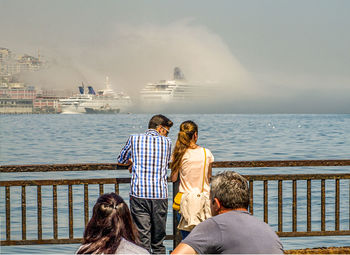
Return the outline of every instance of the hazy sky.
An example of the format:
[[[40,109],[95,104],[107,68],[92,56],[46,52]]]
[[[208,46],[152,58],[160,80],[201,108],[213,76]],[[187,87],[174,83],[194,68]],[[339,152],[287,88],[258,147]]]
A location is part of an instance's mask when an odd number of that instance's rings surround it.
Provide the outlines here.
[[[103,87],[104,77],[108,75],[116,90],[123,90],[133,96],[148,82],[172,78],[173,67],[179,66],[189,80],[215,83],[221,88],[212,96],[215,100],[208,101],[205,108],[207,112],[257,113],[350,113],[350,0],[309,0],[271,1],[263,0],[219,1],[189,0],[100,1],[0,0],[0,47],[9,48],[16,53],[25,53],[36,55],[38,48],[45,59],[49,60],[53,63],[49,69],[36,76],[28,77],[31,82],[50,88],[73,88],[82,81]]]

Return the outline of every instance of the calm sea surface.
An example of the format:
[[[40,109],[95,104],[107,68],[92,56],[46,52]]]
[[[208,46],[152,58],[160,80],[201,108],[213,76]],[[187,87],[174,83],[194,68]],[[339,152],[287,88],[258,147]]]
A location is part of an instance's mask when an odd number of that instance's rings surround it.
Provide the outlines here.
[[[350,115],[251,115],[217,114],[171,114],[167,116],[175,122],[169,136],[175,142],[179,125],[183,120],[194,120],[199,126],[199,145],[209,148],[217,161],[246,160],[295,160],[318,159],[350,159]],[[92,163],[114,163],[129,134],[144,132],[152,114],[121,114],[117,115],[0,115],[0,165],[29,164]],[[74,173],[70,172],[47,173],[1,174],[1,180],[83,178],[110,178],[120,176],[129,176],[127,172],[107,171]],[[281,238],[285,249],[330,246],[350,246],[350,236],[330,237]],[[309,168],[290,168],[236,169],[240,174],[317,173],[349,173],[349,167]],[[79,245],[54,245],[1,247],[1,253],[73,253]],[[11,192],[11,239],[21,239],[21,218],[20,199],[20,189],[13,188]],[[36,238],[36,189],[27,188],[27,239]],[[74,198],[74,236],[81,237],[84,230],[82,215],[83,209],[83,190],[78,186],[73,188]],[[59,205],[59,238],[67,237],[68,207],[66,201],[68,190],[64,187],[58,187]],[[342,193],[340,204],[340,229],[349,229],[349,180],[340,182]],[[301,182],[298,186],[298,231],[306,230],[306,183]],[[334,230],[334,182],[326,181],[327,198],[326,213],[326,230]],[[320,182],[312,184],[313,195],[312,200],[312,230],[319,230],[320,212]],[[277,185],[273,184],[269,191],[269,224],[277,230]],[[262,186],[258,182],[254,188],[254,215],[263,218],[262,201]],[[43,215],[52,215],[52,191],[51,187],[43,187]],[[5,218],[4,189],[0,189],[0,239],[5,240]],[[43,238],[52,238],[52,216],[43,219]],[[284,230],[291,231],[291,208],[286,205],[283,211]],[[90,199],[90,211],[98,196],[98,187],[90,187],[89,191]],[[283,187],[283,192],[286,203],[291,200],[291,183],[287,182]],[[172,233],[172,211],[169,207],[167,232]],[[129,187],[126,185],[121,187],[121,194],[127,201]],[[105,192],[111,192],[114,188],[106,185]],[[166,242],[167,248],[171,249],[172,242]]]

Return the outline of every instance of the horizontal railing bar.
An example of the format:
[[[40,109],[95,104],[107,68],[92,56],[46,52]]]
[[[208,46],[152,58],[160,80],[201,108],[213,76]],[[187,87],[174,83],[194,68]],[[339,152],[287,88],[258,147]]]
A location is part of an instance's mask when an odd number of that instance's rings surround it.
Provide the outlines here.
[[[300,232],[276,232],[276,234],[280,237],[293,237],[312,236],[337,236],[346,235],[350,235],[350,230],[342,230],[338,231],[318,231]]]
[[[69,244],[80,243],[82,242],[82,238],[76,238],[72,239],[51,239],[33,240],[16,240],[4,241],[0,241],[0,246],[22,245],[31,245],[50,244]]]
[[[212,167],[217,168],[233,167],[240,168],[247,168],[274,167],[296,167],[305,166],[303,167],[312,166],[350,166],[350,160],[346,159],[348,160],[284,160],[262,161],[223,161],[213,162],[213,163]]]
[[[130,183],[130,178],[106,178],[102,179],[77,179],[55,180],[22,180],[4,181],[0,181],[0,186],[21,186],[54,185],[70,185],[93,184],[111,184]],[[273,175],[275,174],[261,175],[243,175],[247,180],[252,181],[281,180],[285,181],[300,180],[306,180],[337,179],[350,179],[350,174],[346,173],[341,174],[281,174]],[[170,181],[170,178],[167,180]]]
[[[63,179],[57,180],[24,180],[4,181],[0,181],[0,186],[31,186],[42,185],[40,186],[47,185],[71,185],[92,184],[105,184],[126,183],[130,183],[130,178],[105,178],[103,179],[71,179],[61,180]]]
[[[322,166],[326,167],[333,166],[350,166],[350,159],[346,159],[344,160],[285,160],[263,161],[221,161],[213,162],[212,167],[215,168],[250,168],[273,167],[299,167]],[[64,171],[81,171],[104,170],[124,170],[128,168],[128,166],[115,163],[84,163],[82,164],[49,164],[27,165],[0,165],[0,172],[41,172]]]
[[[87,164],[48,164],[26,165],[4,165],[0,166],[0,172],[44,172],[65,171],[81,171],[104,170],[124,170],[128,168],[127,166],[122,166],[115,163],[89,163]]]
[[[348,173],[339,174],[341,173],[337,174],[280,174],[254,175],[242,175],[249,180],[257,181],[272,180],[281,180],[285,181],[292,180],[306,180],[311,179],[309,180],[328,179],[350,179],[350,174]]]
[[[0,246],[21,245],[27,245],[50,244],[69,244],[80,243],[82,242],[82,238],[75,238],[73,239],[53,239],[31,240],[6,240],[0,241]],[[342,230],[340,231],[321,231],[299,232],[276,232],[276,234],[280,237],[291,237],[314,236],[335,236],[350,235],[350,230]],[[175,235],[167,235],[165,239],[166,240],[173,240],[174,236]]]
[[[0,241],[0,246],[23,245],[32,245],[51,244],[69,244],[82,243],[83,239],[81,238],[74,238],[72,239],[51,239],[31,240],[4,240]],[[165,239],[166,240],[172,240],[174,239],[174,235],[167,235]]]

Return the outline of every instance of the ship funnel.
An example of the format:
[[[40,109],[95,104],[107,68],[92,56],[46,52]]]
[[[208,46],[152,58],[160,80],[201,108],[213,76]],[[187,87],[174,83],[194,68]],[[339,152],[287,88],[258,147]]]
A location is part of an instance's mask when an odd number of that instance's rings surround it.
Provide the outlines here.
[[[96,94],[92,86],[88,86],[88,94],[96,95]]]
[[[111,85],[109,81],[109,77],[107,76],[106,76],[106,82],[105,80],[106,89],[107,91],[111,90]]]
[[[175,67],[174,70],[174,80],[183,80],[185,79],[184,75],[179,67]]]
[[[79,90],[80,94],[84,94],[84,85],[80,86],[79,85]]]

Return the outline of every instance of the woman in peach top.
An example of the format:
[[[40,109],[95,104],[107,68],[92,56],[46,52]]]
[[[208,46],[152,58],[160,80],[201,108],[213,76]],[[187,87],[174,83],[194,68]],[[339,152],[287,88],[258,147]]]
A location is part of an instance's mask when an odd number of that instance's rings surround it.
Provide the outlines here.
[[[215,159],[209,149],[204,148],[197,145],[198,133],[198,128],[197,124],[189,120],[184,122],[180,125],[180,129],[172,157],[171,170],[171,181],[176,182],[180,176],[179,192],[186,193],[196,188],[205,192],[209,193],[210,188],[209,183],[212,171],[211,164]],[[183,238],[184,239],[189,233],[189,231],[180,230]],[[182,215],[178,214],[179,218]]]

